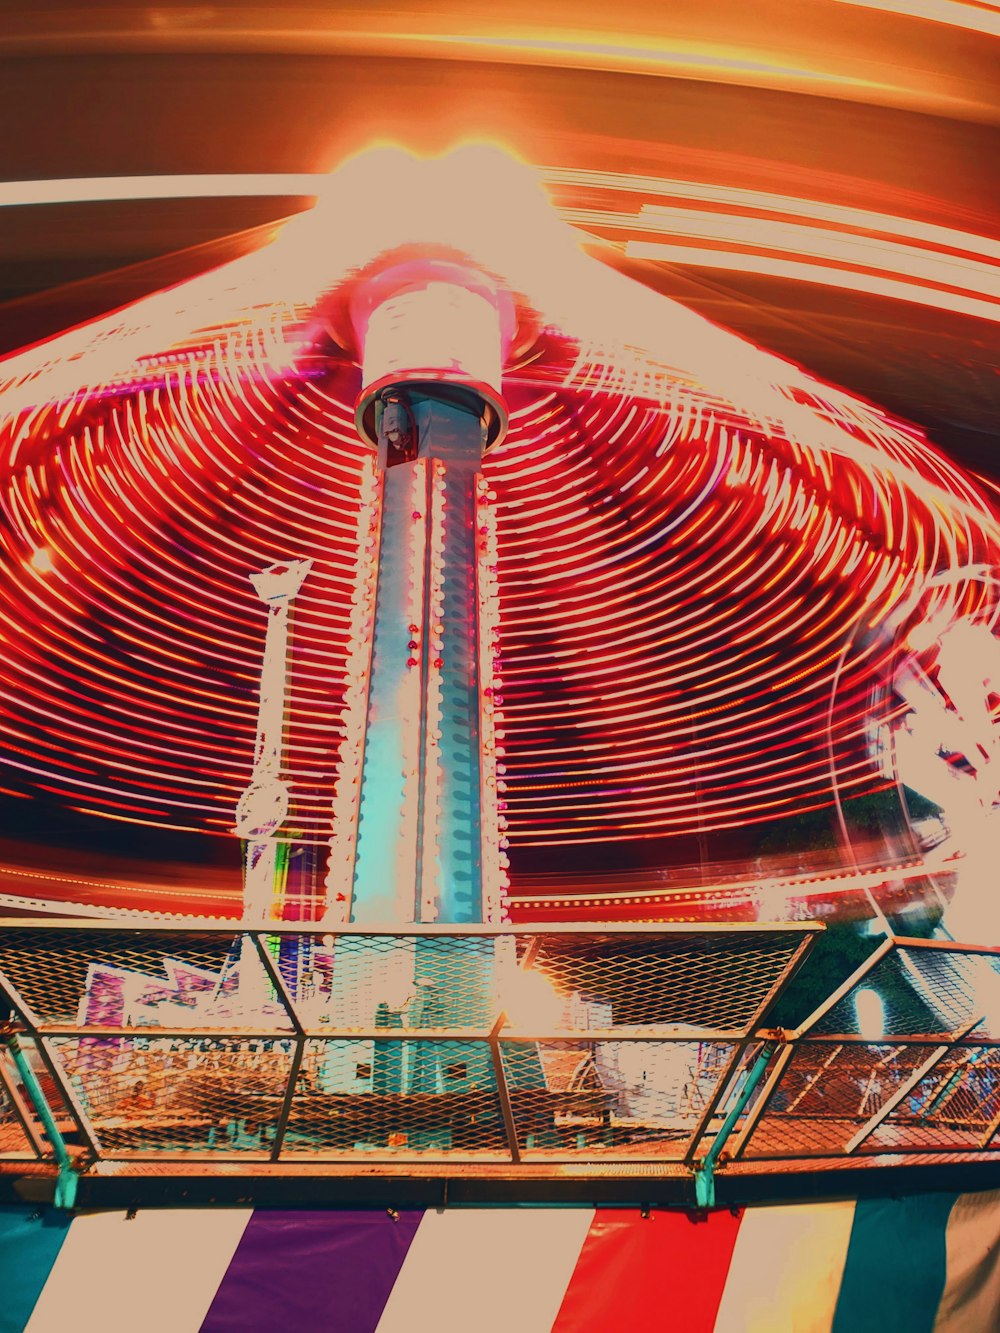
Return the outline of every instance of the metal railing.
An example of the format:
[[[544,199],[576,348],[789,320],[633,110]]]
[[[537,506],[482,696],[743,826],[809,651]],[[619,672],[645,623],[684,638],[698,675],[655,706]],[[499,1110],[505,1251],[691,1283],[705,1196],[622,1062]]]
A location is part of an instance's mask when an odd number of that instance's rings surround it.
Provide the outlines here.
[[[411,927],[403,934],[347,929],[326,933],[286,926],[244,931],[227,924],[128,929],[117,923],[14,922],[0,928],[0,988],[15,1013],[0,1062],[0,1170],[16,1171],[29,1162],[84,1173],[110,1164],[191,1163],[201,1172],[330,1164],[396,1172],[404,1162],[436,1163],[466,1173],[498,1167],[562,1170],[575,1163],[620,1171],[645,1162],[692,1172],[701,1202],[712,1202],[715,1174],[831,1158],[864,1160],[928,1153],[954,1160],[993,1150],[1000,1118],[999,959],[988,950],[912,939],[888,939],[795,1030],[779,1031],[768,1020],[802,964],[821,927],[810,923],[706,926]],[[875,1038],[858,1030],[855,998],[863,988],[889,997],[885,1033]]]
[[[929,1154],[947,1160],[1000,1151],[997,1135],[1000,1115],[1000,951],[942,941],[896,937],[888,940],[794,1032],[784,1034],[761,1095],[730,1146],[733,1162],[821,1158],[912,1157]],[[889,998],[883,1030],[876,1036],[859,1030],[856,997],[864,989]]]

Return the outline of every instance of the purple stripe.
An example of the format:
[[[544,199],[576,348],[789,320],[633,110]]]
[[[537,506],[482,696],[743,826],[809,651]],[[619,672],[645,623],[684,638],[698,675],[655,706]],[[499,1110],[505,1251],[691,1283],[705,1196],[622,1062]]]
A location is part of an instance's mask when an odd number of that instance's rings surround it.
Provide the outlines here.
[[[269,1333],[282,1328],[318,1328],[337,1333],[374,1333],[423,1213],[403,1211],[394,1222],[385,1211],[293,1211],[257,1210],[253,1214],[201,1328],[201,1333]]]

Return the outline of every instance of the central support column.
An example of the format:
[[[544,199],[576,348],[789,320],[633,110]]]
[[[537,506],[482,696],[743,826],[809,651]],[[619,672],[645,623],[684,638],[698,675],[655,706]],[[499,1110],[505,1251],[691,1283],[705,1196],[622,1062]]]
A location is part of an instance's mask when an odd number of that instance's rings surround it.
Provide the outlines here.
[[[328,882],[328,920],[398,929],[409,922],[469,924],[502,920],[506,857],[501,848],[493,711],[497,634],[495,530],[489,491],[479,471],[484,449],[500,435],[507,419],[499,388],[506,331],[501,299],[482,275],[444,261],[413,260],[386,268],[359,284],[351,303],[351,318],[363,359],[363,386],[357,409],[358,430],[378,448],[373,493],[381,481],[381,504],[370,502],[359,530],[362,559],[378,561],[361,572],[355,642],[365,661],[355,669]]]
[[[493,754],[482,755],[480,706],[484,688],[478,644],[479,601],[478,520],[478,466],[486,432],[479,416],[463,407],[410,394],[406,405],[418,457],[388,467],[384,479],[381,547],[375,608],[366,736],[362,772],[351,920],[363,925],[436,921],[470,923],[484,920],[499,908],[484,855],[497,854],[484,832],[496,821],[495,803],[484,808],[483,785],[493,786]]]

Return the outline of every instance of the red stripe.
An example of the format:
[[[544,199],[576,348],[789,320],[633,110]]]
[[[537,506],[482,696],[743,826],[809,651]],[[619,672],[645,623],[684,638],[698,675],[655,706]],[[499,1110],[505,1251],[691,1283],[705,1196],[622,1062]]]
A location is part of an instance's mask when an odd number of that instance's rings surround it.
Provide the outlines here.
[[[673,1328],[689,1333],[712,1333],[724,1288],[742,1215],[720,1209],[696,1219],[685,1213],[655,1212],[646,1220],[635,1210],[599,1209],[595,1215],[553,1327],[553,1333],[638,1333],[647,1328]]]

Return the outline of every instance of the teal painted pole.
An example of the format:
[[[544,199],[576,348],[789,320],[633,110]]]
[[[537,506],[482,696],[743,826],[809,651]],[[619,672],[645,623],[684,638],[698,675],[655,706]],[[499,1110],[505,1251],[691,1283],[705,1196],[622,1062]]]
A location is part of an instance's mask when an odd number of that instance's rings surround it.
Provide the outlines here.
[[[40,1084],[21,1048],[16,1033],[9,1031],[5,1034],[5,1040],[28,1096],[41,1121],[52,1148],[58,1169],[54,1198],[56,1208],[72,1209],[75,1203],[78,1178],[66,1145],[57,1126]]]
[[[714,1169],[719,1157],[735,1126],[759,1084],[777,1048],[774,1043],[767,1043],[761,1050],[740,1091],[735,1104],[720,1128],[711,1146],[699,1165],[695,1166],[695,1188],[696,1202],[699,1207],[713,1207],[715,1203],[715,1184]]]

